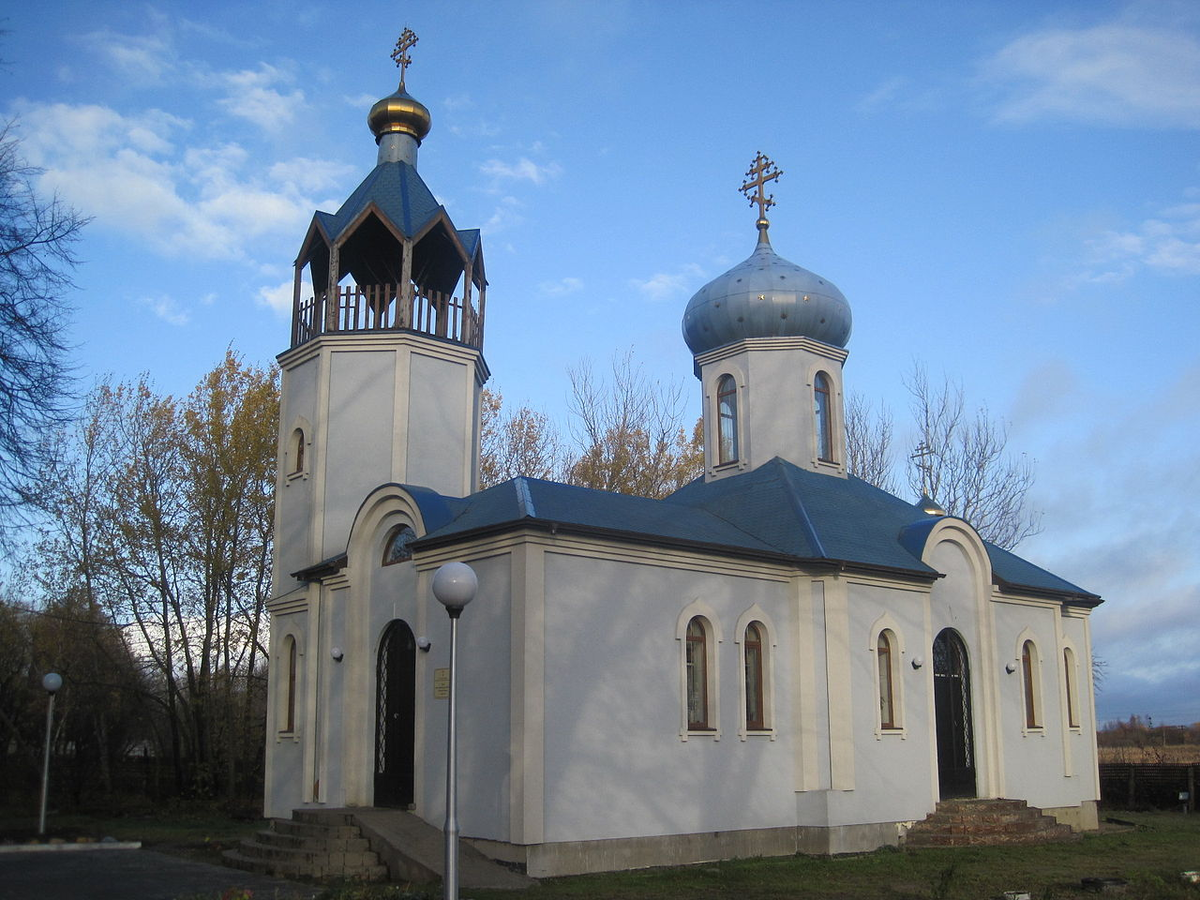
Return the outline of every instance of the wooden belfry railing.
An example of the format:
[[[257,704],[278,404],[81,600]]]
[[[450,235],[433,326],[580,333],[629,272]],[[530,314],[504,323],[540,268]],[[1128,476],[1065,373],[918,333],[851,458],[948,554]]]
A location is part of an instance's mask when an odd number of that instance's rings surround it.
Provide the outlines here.
[[[407,302],[396,284],[365,286],[340,284],[336,289],[337,304],[332,308],[327,304],[328,294],[321,293],[299,302],[293,315],[292,346],[297,346],[325,333],[401,330],[414,331],[451,340],[477,349],[483,346],[483,303],[481,291],[479,311],[468,301],[410,283]]]

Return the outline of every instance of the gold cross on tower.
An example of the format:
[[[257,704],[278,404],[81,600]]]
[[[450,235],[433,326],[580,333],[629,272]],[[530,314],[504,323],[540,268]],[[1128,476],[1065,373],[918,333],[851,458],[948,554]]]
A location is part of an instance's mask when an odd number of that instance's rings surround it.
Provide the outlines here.
[[[400,86],[403,90],[405,83],[405,74],[407,66],[411,63],[411,58],[407,53],[419,40],[416,34],[409,28],[405,28],[401,35],[391,56],[401,71]]]
[[[759,228],[767,225],[766,213],[769,208],[775,205],[773,194],[766,195],[763,189],[767,183],[777,179],[783,174],[767,156],[758,152],[750,168],[746,173],[747,181],[738,189],[747,196],[751,206],[759,205]]]

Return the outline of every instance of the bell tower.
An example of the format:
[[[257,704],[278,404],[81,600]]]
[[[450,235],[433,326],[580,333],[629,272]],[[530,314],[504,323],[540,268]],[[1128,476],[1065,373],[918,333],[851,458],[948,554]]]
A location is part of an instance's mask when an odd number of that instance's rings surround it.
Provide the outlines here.
[[[447,496],[462,497],[476,491],[479,453],[479,397],[489,373],[482,354],[486,277],[479,230],[458,230],[416,170],[418,149],[431,128],[430,110],[406,91],[405,78],[417,36],[406,28],[392,55],[401,72],[398,90],[373,105],[367,120],[378,147],[377,165],[335,213],[316,211],[296,257],[290,347],[278,356],[282,377],[276,524],[276,592],[298,585],[288,576],[345,552],[351,524],[362,500],[377,486],[392,482],[425,487]]]

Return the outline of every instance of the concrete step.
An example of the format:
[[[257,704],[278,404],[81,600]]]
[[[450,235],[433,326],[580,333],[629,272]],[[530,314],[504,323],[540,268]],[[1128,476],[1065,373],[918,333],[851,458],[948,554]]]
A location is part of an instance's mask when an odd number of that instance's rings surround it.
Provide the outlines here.
[[[290,878],[372,881],[387,878],[388,869],[371,849],[368,841],[345,815],[323,816],[310,814],[291,820],[273,820],[269,830],[260,832],[223,855],[227,864],[250,871]]]

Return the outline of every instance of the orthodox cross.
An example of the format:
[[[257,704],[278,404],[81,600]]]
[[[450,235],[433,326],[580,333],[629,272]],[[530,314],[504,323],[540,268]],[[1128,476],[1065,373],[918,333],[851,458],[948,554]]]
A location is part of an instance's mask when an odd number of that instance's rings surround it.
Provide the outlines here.
[[[932,499],[932,466],[930,460],[934,450],[923,440],[909,458],[916,461],[916,465],[921,474],[922,493]]]
[[[403,90],[405,83],[405,74],[407,66],[411,63],[411,58],[407,51],[413,47],[418,41],[417,35],[409,28],[405,28],[401,35],[391,56],[401,71],[400,86]]]
[[[751,206],[759,205],[759,219],[763,222],[766,218],[766,211],[775,204],[773,194],[766,195],[763,189],[767,183],[777,179],[783,174],[767,156],[758,152],[750,168],[746,173],[747,181],[738,189],[747,196]]]

